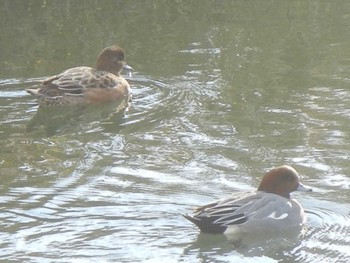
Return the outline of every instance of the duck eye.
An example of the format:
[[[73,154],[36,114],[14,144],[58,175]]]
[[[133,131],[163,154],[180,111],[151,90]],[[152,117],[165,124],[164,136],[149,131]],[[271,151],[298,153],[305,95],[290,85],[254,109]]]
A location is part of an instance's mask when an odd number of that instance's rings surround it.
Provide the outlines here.
[[[113,60],[113,63],[117,64],[121,63],[119,62],[124,60],[124,56],[122,55],[117,55],[115,56],[114,56],[112,60]]]
[[[283,180],[290,181],[294,181],[294,176],[291,174],[286,173],[287,174],[284,174],[283,178],[285,179]]]

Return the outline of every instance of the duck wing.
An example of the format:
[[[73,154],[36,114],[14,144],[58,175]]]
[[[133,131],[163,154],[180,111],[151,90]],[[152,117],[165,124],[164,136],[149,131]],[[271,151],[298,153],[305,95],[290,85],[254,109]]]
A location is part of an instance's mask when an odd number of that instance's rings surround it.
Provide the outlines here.
[[[67,70],[57,75],[44,80],[43,85],[41,89],[41,93],[49,96],[53,93],[59,93],[59,95],[81,95],[85,89],[94,88],[112,88],[119,84],[118,77],[111,73],[104,71],[99,71],[95,69],[88,67],[75,67]]]
[[[193,216],[186,215],[185,218],[197,225],[202,232],[209,233],[223,233],[230,226],[236,225],[237,226],[241,225],[249,221],[268,221],[282,219],[285,217],[292,208],[287,199],[276,195],[259,192],[251,192],[249,193],[241,193],[235,194],[231,197],[214,202],[196,209]]]

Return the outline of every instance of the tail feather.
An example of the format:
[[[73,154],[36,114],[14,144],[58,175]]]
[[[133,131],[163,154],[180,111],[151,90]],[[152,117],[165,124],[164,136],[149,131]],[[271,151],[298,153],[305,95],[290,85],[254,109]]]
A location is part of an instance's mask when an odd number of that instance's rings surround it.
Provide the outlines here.
[[[38,89],[26,89],[26,93],[27,92],[32,95],[35,96],[40,96],[41,95],[38,91]]]
[[[215,219],[209,217],[201,218],[194,217],[186,214],[182,214],[182,216],[194,224],[199,228],[201,232],[205,233],[216,234],[220,234],[224,233],[227,228],[226,226],[218,225],[220,224],[215,224],[214,221]]]

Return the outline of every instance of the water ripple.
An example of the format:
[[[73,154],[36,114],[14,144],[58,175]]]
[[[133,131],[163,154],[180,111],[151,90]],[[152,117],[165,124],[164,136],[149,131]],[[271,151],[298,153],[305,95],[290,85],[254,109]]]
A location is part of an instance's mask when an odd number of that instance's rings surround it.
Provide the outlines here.
[[[322,260],[325,258],[333,258],[335,262],[347,262],[350,258],[350,252],[347,247],[350,240],[350,205],[344,204],[342,205],[333,203],[332,201],[320,200],[315,201],[311,199],[307,201],[312,203],[311,208],[306,210],[308,218],[307,230],[304,235],[302,244],[303,250],[299,256],[303,262],[316,262],[316,260]]]

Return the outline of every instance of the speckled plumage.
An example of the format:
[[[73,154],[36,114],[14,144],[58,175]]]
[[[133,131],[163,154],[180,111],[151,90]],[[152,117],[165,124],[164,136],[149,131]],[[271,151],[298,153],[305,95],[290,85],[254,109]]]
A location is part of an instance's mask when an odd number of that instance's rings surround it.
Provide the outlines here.
[[[45,79],[39,89],[27,89],[27,92],[39,99],[40,106],[74,105],[100,103],[129,100],[130,94],[130,87],[128,82],[119,74],[126,65],[124,58],[124,52],[119,46],[112,46],[104,49],[98,56],[95,68],[83,66],[71,68],[66,70],[59,74]]]

